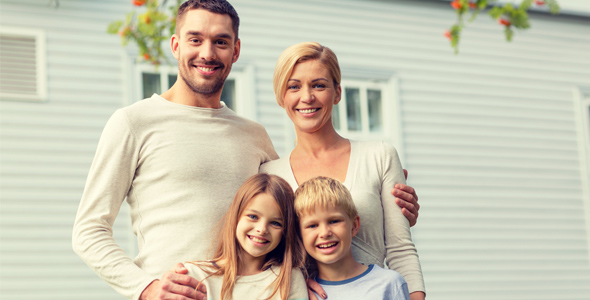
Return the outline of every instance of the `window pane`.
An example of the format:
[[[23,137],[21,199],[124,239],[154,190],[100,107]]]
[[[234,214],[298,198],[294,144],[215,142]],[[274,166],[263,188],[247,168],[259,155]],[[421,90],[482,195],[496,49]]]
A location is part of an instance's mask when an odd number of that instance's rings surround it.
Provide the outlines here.
[[[332,115],[332,123],[334,127],[336,130],[340,130],[340,117],[339,110],[338,106],[333,106]]]
[[[160,74],[150,73],[142,73],[143,98],[147,98],[152,96],[154,93],[159,94],[161,94],[160,85]]]
[[[381,132],[382,128],[382,109],[381,90],[370,90],[370,88],[367,92],[368,101],[369,123],[369,130],[372,132]]]
[[[235,111],[235,80],[231,79],[227,79],[225,82],[222,92],[221,97],[221,101],[223,101],[226,105],[226,106]]]
[[[169,74],[168,77],[168,86],[169,84],[168,88],[171,88],[173,86],[177,79],[177,75],[175,74]]]
[[[358,88],[346,88],[346,104],[347,120],[347,124],[348,130],[355,131],[361,131],[362,129],[361,117],[360,100],[360,92]]]

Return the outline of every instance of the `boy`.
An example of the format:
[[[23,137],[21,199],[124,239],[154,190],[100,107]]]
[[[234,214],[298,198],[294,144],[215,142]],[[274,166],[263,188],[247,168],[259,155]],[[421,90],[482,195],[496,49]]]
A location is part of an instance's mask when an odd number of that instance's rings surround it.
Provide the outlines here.
[[[295,210],[299,218],[302,237],[306,251],[315,261],[319,273],[315,279],[322,287],[331,299],[367,299],[410,300],[406,282],[400,274],[392,270],[387,270],[375,265],[364,265],[356,261],[353,257],[351,247],[351,240],[358,232],[360,225],[360,219],[353,201],[349,192],[339,181],[325,177],[315,177],[300,185],[295,194]]]

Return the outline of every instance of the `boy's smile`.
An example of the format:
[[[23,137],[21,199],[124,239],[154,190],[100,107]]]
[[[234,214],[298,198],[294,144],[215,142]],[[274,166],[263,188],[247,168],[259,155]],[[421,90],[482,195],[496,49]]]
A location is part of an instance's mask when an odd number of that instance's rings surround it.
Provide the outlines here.
[[[301,230],[304,245],[307,253],[315,259],[320,269],[322,265],[332,264],[347,259],[352,259],[351,244],[352,238],[358,231],[360,221],[358,217],[353,220],[346,214],[342,208],[332,207],[323,208],[318,206],[314,211],[301,216],[300,220]]]

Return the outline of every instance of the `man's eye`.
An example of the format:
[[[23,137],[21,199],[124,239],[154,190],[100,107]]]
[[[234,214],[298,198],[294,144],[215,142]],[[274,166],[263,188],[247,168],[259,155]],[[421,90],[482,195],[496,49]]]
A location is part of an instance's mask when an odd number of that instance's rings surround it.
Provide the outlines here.
[[[197,43],[200,41],[197,39],[190,39],[189,41],[193,43]]]
[[[227,45],[228,43],[228,42],[224,40],[220,40],[216,42],[216,44],[221,45]]]

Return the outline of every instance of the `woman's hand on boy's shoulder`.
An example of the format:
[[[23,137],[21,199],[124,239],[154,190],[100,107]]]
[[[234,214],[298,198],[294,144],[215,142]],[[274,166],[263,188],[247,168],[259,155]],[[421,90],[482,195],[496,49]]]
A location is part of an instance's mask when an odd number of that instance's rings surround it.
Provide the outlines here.
[[[409,222],[410,226],[414,226],[417,222],[419,211],[420,206],[418,203],[418,197],[414,188],[408,185],[402,184],[396,184],[393,188],[392,193],[395,197],[395,201],[398,206],[402,209],[402,212]],[[406,169],[403,169],[405,177],[407,178],[408,174]]]
[[[164,273],[161,279],[153,281],[142,293],[140,297],[141,300],[161,300],[166,299],[189,300],[206,300],[207,298],[206,289],[204,285],[200,286],[198,291],[194,290],[199,283],[199,281],[187,275],[188,271],[182,263],[177,263],[174,268]]]
[[[316,297],[316,292],[319,296],[320,294],[321,299],[325,299],[328,297],[327,296],[321,285],[314,280],[310,278],[305,280],[308,288],[308,294],[309,300],[321,300]]]

